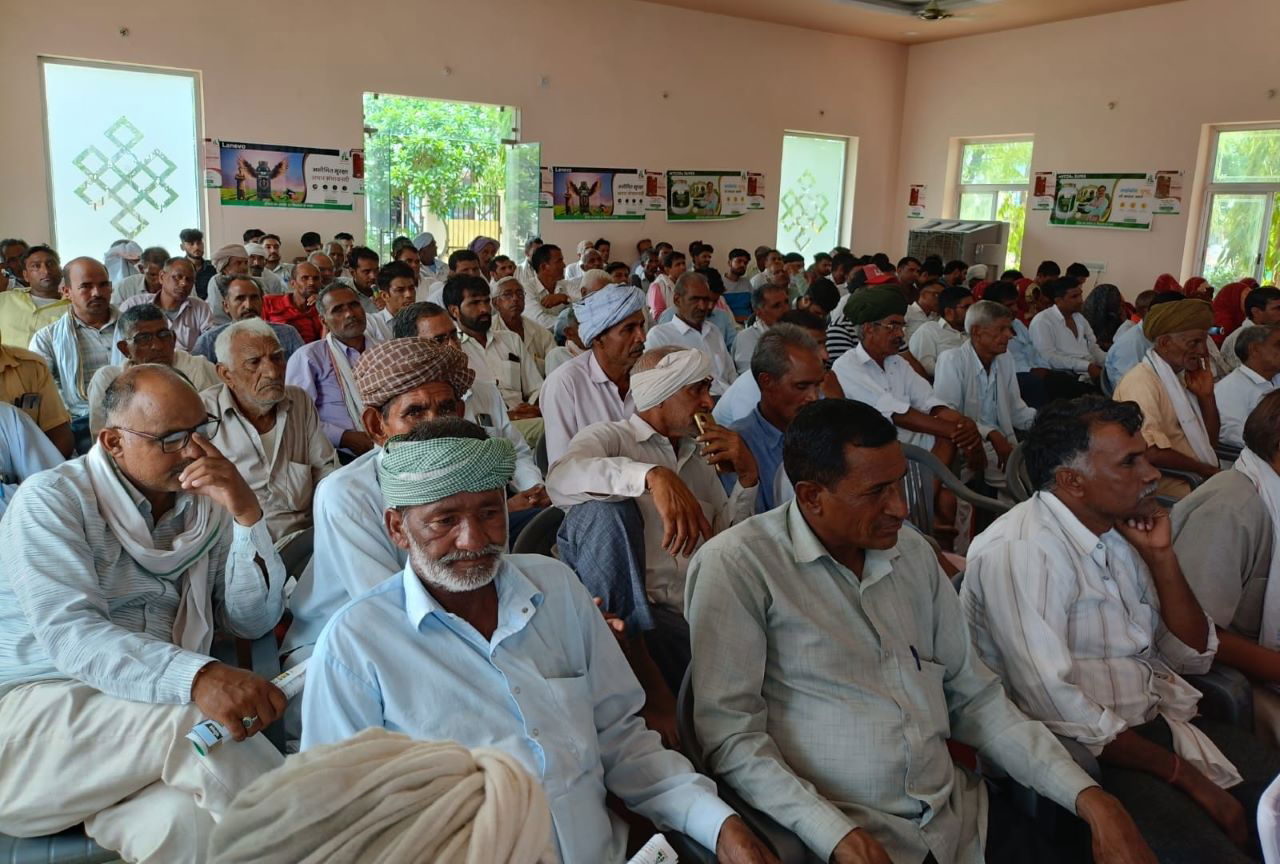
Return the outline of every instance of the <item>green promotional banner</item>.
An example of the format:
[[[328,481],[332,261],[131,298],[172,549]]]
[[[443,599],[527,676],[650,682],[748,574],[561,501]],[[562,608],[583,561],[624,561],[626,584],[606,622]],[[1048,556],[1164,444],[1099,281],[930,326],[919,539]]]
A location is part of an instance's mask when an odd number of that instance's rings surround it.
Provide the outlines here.
[[[1155,210],[1154,187],[1154,175],[1146,173],[1059,173],[1056,178],[1055,195],[1049,221],[1051,225],[1066,226],[1150,230],[1152,215]]]
[[[553,166],[551,186],[553,217],[555,221],[608,220],[643,220],[646,200],[645,173],[636,169]]]
[[[745,214],[749,206],[747,173],[742,171],[667,171],[667,221],[719,220],[737,218]]]
[[[219,189],[219,199],[222,206],[241,206],[352,210],[355,196],[364,194],[363,149],[343,150],[237,142],[205,138],[205,187]]]

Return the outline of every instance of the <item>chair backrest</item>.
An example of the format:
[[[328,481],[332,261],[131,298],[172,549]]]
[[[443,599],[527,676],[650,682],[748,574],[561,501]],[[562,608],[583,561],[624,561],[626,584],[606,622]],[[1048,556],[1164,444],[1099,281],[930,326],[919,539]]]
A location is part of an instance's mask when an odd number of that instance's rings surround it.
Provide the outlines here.
[[[963,484],[940,460],[929,451],[911,444],[903,444],[902,448],[908,461],[908,470],[903,482],[909,511],[908,519],[925,534],[931,533],[933,526],[933,479],[937,479],[959,499],[968,503],[976,509],[1000,515],[1011,509],[1007,504],[976,492]]]
[[[1024,446],[1021,442],[1015,445],[1006,463],[1006,492],[1017,502],[1022,502],[1030,498],[1033,493],[1031,481],[1025,459]]]
[[[1259,802],[1257,813],[1257,826],[1265,864],[1280,864],[1280,775],[1266,789]]]
[[[539,439],[535,452],[535,463],[542,474],[545,477],[549,468],[546,438],[545,435]]]
[[[511,549],[514,554],[539,554],[551,557],[557,534],[565,515],[564,511],[557,507],[552,506],[545,509],[528,522],[515,539]]]
[[[314,527],[310,527],[296,534],[287,541],[278,550],[287,576],[300,577],[311,558],[313,553],[314,537]]]

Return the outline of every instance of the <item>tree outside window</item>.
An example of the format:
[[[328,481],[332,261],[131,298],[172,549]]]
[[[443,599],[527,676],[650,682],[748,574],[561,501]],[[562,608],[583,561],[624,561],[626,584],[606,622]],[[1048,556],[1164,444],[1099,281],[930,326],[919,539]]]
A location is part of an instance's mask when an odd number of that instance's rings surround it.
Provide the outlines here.
[[[1218,130],[1215,134],[1212,177],[1207,190],[1207,216],[1201,253],[1203,275],[1213,284],[1219,286],[1250,276],[1266,284],[1275,283],[1280,269],[1280,127]]]
[[[1020,262],[1029,190],[1033,143],[1032,139],[998,139],[963,142],[957,210],[959,219],[978,221],[1006,221],[1010,226],[1006,258],[1006,268],[1017,268]]]

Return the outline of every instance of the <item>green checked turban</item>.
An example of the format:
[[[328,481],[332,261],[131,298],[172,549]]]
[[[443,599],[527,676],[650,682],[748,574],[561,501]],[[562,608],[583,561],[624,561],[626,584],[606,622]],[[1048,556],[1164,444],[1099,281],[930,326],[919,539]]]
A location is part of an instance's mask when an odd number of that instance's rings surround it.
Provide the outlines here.
[[[511,442],[503,438],[476,439],[472,438],[439,438],[417,441],[396,437],[388,441],[379,462],[378,473],[382,494],[387,507],[417,506],[432,503],[462,492],[483,492],[505,487],[511,481],[515,465],[515,449]]]

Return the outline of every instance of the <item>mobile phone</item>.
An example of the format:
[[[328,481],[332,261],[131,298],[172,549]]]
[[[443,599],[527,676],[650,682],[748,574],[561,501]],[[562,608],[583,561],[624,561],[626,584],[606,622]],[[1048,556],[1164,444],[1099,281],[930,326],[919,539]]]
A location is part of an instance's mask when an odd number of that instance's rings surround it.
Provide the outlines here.
[[[716,425],[715,421],[712,415],[706,412],[696,412],[693,417],[700,434],[705,434],[708,428]]]

